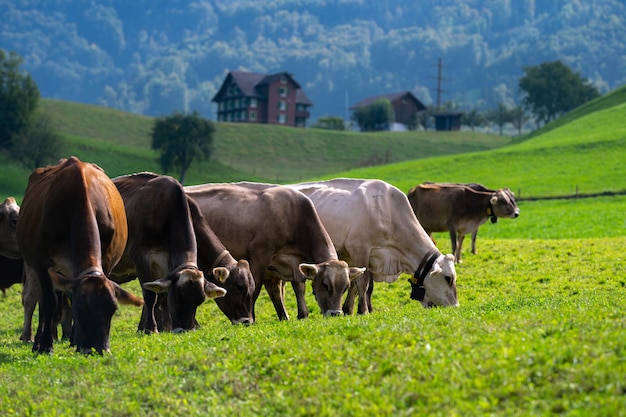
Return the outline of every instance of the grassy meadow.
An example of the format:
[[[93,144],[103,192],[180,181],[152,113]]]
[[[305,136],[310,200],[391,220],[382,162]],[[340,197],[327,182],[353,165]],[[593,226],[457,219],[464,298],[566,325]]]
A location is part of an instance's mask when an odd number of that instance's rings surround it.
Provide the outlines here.
[[[279,322],[264,291],[257,302],[257,323],[247,327],[230,325],[212,300],[199,307],[198,318],[202,328],[190,333],[145,336],[135,331],[141,310],[122,306],[113,320],[110,355],[85,357],[75,353],[66,341],[56,344],[54,355],[35,355],[19,338],[22,322],[19,285],[11,287],[0,301],[0,416],[66,416],[73,415],[138,416],[184,415],[189,416],[407,416],[424,415],[447,416],[626,416],[626,202],[626,196],[558,200],[520,201],[521,217],[483,225],[479,231],[476,256],[470,253],[469,236],[464,243],[463,263],[457,267],[460,308],[425,309],[409,298],[410,288],[405,275],[393,284],[377,284],[373,294],[374,313],[323,319],[308,286],[309,319]],[[282,163],[291,174],[281,182],[300,181],[295,164],[308,158],[320,165],[326,160],[317,153],[333,154],[328,169],[308,167],[302,179],[341,176],[380,178],[405,190],[422,181],[480,182],[492,188],[506,186],[525,197],[584,193],[626,190],[626,127],[623,123],[626,107],[614,94],[576,111],[577,116],[524,140],[473,136],[481,148],[463,149],[465,131],[436,137],[434,131],[403,137],[369,137],[348,133],[320,145],[312,142],[328,132],[302,132],[310,142],[279,151],[260,148],[275,146],[273,135],[302,134],[290,129],[260,130],[253,140],[233,131],[232,144],[257,158],[249,166],[224,157],[217,149],[212,173],[221,181],[244,179],[277,181],[275,170]],[[151,153],[134,142],[90,140],[83,125],[65,133],[83,154],[98,157],[114,172],[136,166],[137,170],[150,169]],[[359,163],[375,152],[393,147],[394,164],[359,168]],[[7,163],[0,176],[0,190],[6,190],[6,177],[20,172]],[[449,237],[443,233],[434,235],[441,252],[450,253]],[[292,317],[296,316],[295,298],[288,284],[286,291],[287,308]],[[349,162],[341,160],[358,149],[359,139],[363,138],[361,153]],[[138,283],[131,282],[124,287],[139,294]],[[438,139],[447,141],[445,152],[435,146]],[[259,149],[253,150],[251,141],[259,139]],[[192,181],[202,176],[199,168]]]

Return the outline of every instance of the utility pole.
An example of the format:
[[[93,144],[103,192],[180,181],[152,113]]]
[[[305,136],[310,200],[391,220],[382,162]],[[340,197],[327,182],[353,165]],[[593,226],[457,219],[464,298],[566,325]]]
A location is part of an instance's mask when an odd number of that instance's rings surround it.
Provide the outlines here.
[[[442,63],[442,59],[441,56],[438,60],[438,64],[437,87],[436,91],[437,93],[437,110],[441,110],[441,95],[443,92],[441,85],[443,79],[442,74],[442,70],[443,66]]]

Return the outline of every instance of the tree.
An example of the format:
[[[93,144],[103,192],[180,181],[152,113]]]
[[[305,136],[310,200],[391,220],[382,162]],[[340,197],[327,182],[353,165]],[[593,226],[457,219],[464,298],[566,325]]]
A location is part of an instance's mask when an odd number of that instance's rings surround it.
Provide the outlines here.
[[[523,68],[525,74],[519,81],[519,88],[525,93],[524,104],[535,116],[538,122],[547,123],[600,95],[597,89],[560,61],[545,62],[537,66]]]
[[[494,124],[499,127],[499,134],[502,135],[503,133],[503,127],[508,123],[512,123],[513,114],[511,110],[505,105],[501,103],[497,109],[488,112],[487,119]]]
[[[315,128],[331,130],[345,130],[345,125],[344,121],[341,117],[333,116],[328,116],[326,117],[320,117],[317,121],[312,127]]]
[[[54,129],[50,116],[41,112],[37,112],[30,122],[18,132],[12,135],[12,142],[11,155],[25,167],[29,169],[34,169],[54,162],[63,156],[65,145],[62,138]]]
[[[356,122],[359,127],[362,131],[379,131],[388,129],[390,125],[394,122],[394,116],[392,104],[388,99],[383,98],[375,101],[371,104],[362,106],[355,109],[352,115],[352,120]]]
[[[152,131],[152,149],[162,152],[159,160],[163,171],[167,173],[174,168],[180,168],[180,176],[179,181],[183,184],[188,170],[194,159],[209,159],[212,152],[213,136],[215,129],[213,122],[201,117],[195,110],[190,116],[176,112],[172,116],[156,118]]]
[[[470,127],[471,131],[475,131],[475,128],[478,127],[484,126],[486,122],[486,115],[478,110],[478,109],[474,107],[468,112],[463,114],[462,119],[462,123],[467,126]]]
[[[0,148],[11,148],[11,137],[27,125],[35,110],[40,96],[39,90],[36,84],[30,75],[20,70],[20,66],[23,62],[22,58],[14,52],[10,52],[8,56],[1,48],[0,51]]]
[[[521,136],[522,129],[526,123],[530,119],[524,107],[518,105],[511,109],[511,124],[516,128],[518,132],[518,136]]]

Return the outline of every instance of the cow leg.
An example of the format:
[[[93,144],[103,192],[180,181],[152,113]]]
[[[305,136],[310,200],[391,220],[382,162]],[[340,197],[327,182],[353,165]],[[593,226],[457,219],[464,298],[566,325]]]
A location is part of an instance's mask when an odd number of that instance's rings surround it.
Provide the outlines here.
[[[357,287],[356,280],[354,280],[349,287],[342,308],[344,314],[348,315],[352,315],[353,313],[356,296],[358,291]]]
[[[479,230],[476,230],[472,233],[471,238],[471,250],[472,254],[476,254],[476,245],[477,231]]]
[[[456,247],[455,255],[457,264],[462,262],[461,258],[462,246],[465,236],[463,233],[459,232],[458,235],[458,239]]]
[[[279,319],[280,320],[290,320],[284,304],[284,291],[281,279],[273,273],[269,271],[267,271],[265,276],[264,285],[267,292],[273,304]]]
[[[374,285],[373,277],[371,276],[370,275],[369,285],[367,291],[367,305],[369,313],[373,312],[373,309],[371,301]]]
[[[449,231],[451,241],[452,253],[455,254],[456,260],[458,262],[457,252],[457,234],[456,230],[452,227],[450,227],[450,233]]]
[[[306,283],[302,282],[290,281],[295,294],[297,302],[298,312],[298,319],[303,319],[308,318],[308,314],[309,314],[305,299]]]
[[[24,318],[22,334],[19,339],[25,342],[34,342],[32,331],[32,318],[39,299],[40,299],[40,285],[35,272],[27,266],[26,266],[23,278],[22,301],[24,313]]]
[[[57,305],[57,298],[50,279],[49,280],[47,270],[45,269],[38,271],[38,276],[45,278],[39,280],[41,288],[41,297],[39,305],[39,324],[33,347],[33,351],[39,353],[53,353],[53,323]]]
[[[356,279],[357,288],[359,297],[357,314],[366,314],[369,312],[368,309],[369,302],[368,295],[369,284],[372,279],[371,274],[367,271]]]
[[[143,332],[147,334],[158,333],[158,327],[156,321],[155,315],[155,311],[157,300],[157,294],[151,290],[142,289],[142,291],[144,302],[140,321],[138,327],[138,331]]]

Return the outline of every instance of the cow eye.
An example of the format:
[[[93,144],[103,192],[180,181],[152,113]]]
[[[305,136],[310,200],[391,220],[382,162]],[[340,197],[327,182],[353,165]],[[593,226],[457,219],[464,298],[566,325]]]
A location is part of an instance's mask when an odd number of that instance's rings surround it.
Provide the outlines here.
[[[451,276],[445,276],[445,278],[446,282],[450,285],[452,285],[453,280]]]

